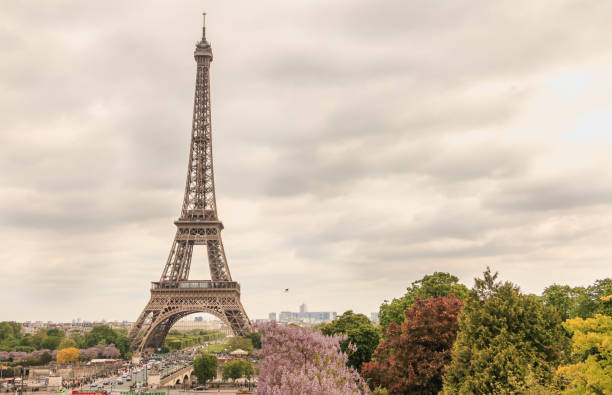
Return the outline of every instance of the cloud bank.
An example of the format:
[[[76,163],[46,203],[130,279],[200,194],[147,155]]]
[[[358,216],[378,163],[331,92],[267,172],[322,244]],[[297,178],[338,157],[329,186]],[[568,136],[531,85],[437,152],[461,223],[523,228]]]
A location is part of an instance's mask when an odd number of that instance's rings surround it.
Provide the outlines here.
[[[535,294],[551,283],[585,284],[610,275],[612,209],[611,158],[612,54],[607,41],[612,29],[607,19],[612,5],[566,1],[543,5],[527,1],[442,4],[420,1],[204,3],[124,2],[87,3],[66,1],[0,4],[0,239],[2,318],[18,320],[135,319],[148,298],[148,283],[159,278],[174,234],[173,220],[179,213],[185,178],[195,74],[193,47],[200,34],[201,11],[207,11],[207,35],[213,46],[212,97],[214,149],[219,213],[226,227],[223,237],[233,277],[241,282],[245,307],[252,318],[265,317],[269,311],[294,310],[304,301],[314,310],[374,312],[383,300],[401,295],[408,284],[433,271],[449,271],[468,284],[488,265]],[[197,251],[191,277],[209,278],[204,251]]]

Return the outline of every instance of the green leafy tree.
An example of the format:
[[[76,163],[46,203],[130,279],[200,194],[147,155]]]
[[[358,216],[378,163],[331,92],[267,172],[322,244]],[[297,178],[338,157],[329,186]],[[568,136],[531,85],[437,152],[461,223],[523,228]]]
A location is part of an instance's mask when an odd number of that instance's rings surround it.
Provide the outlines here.
[[[612,278],[607,278],[602,280],[598,280],[591,286],[587,288],[587,292],[595,302],[595,314],[601,314],[605,315],[612,316],[612,301],[606,300],[606,297],[612,295]]]
[[[319,330],[325,335],[332,335],[343,334],[347,336],[347,339],[340,342],[341,350],[349,355],[348,365],[360,370],[363,363],[371,360],[371,356],[378,345],[381,335],[378,329],[374,327],[369,319],[364,314],[355,314],[352,310],[348,310],[335,320],[319,327]],[[349,350],[349,344],[356,345],[356,350]]]
[[[70,333],[69,337],[74,340],[77,345],[77,348],[87,348],[85,342],[85,336],[76,331],[71,333]]]
[[[222,379],[226,382],[229,378],[234,382],[245,375],[245,369],[248,369],[247,366],[252,366],[247,361],[236,359],[237,360],[232,360],[225,363],[222,368]]]
[[[249,362],[244,360],[241,360],[243,364],[243,376],[249,381],[253,378],[255,373],[255,369],[253,365]]]
[[[47,329],[46,332],[47,336],[53,336],[63,338],[64,336],[64,332],[61,330],[57,328],[50,328],[52,329]]]
[[[85,335],[85,347],[92,347],[99,344],[115,344],[117,337],[117,333],[113,329],[106,325],[97,325],[90,331]]]
[[[40,348],[44,349],[57,350],[62,340],[62,337],[58,336],[47,336],[42,339],[40,346]]]
[[[85,335],[83,343],[85,348],[92,347],[99,344],[109,345],[114,344],[120,352],[121,356],[125,358],[126,353],[130,351],[130,341],[125,331],[115,330],[106,325],[98,325]]]
[[[391,321],[400,324],[405,319],[404,311],[414,303],[415,297],[425,299],[432,297],[446,296],[453,293],[459,300],[465,300],[468,294],[468,288],[464,285],[460,283],[457,277],[445,272],[435,272],[431,275],[426,275],[420,280],[414,282],[408,287],[405,295],[400,298],[395,298],[390,302],[386,300],[380,307],[379,314],[379,319],[380,323],[383,327],[387,327]]]
[[[544,304],[552,306],[556,308],[564,320],[579,317],[584,319],[592,317],[596,314],[612,315],[612,303],[604,298],[612,293],[612,278],[607,278],[595,281],[595,283],[587,287],[572,287],[565,285],[559,285],[555,284],[546,288],[543,292],[542,296],[542,300]]]
[[[117,348],[120,352],[122,358],[126,358],[127,353],[131,352],[130,351],[131,344],[131,340],[127,337],[127,333],[122,332],[117,332],[117,338],[116,338],[114,343]]]
[[[565,320],[570,317],[575,309],[575,298],[572,287],[565,285],[560,285],[554,284],[544,289],[542,296],[542,300],[544,304],[554,307],[559,313],[562,319]]]
[[[15,322],[4,321],[0,323],[0,342],[8,338],[21,338],[21,325]]]
[[[552,307],[543,305],[536,296],[521,294],[519,288],[509,282],[501,283],[496,281],[497,273],[492,274],[488,268],[482,279],[475,279],[475,285],[464,306],[459,319],[459,330],[453,350],[452,362],[445,372],[443,394],[547,393],[546,389],[552,386],[557,367],[568,358],[569,350],[569,340],[558,313]]]
[[[19,339],[19,342],[21,346],[31,346],[35,348],[37,347],[35,347],[32,335],[28,334],[25,335]]]
[[[53,359],[52,357],[48,352],[44,352],[39,358],[41,365],[44,365],[48,363]]]
[[[565,388],[564,394],[612,394],[612,317],[596,314],[594,318],[583,319],[579,318],[570,319],[564,323],[564,327],[572,334],[572,356],[575,363],[559,367],[557,372],[561,382]]]
[[[251,339],[252,344],[255,350],[256,349],[260,349],[261,347],[261,334],[257,332],[251,332],[247,334],[243,337]]]
[[[216,356],[211,354],[205,353],[204,354],[200,354],[195,358],[193,363],[194,373],[197,378],[199,383],[205,384],[206,382],[214,379],[217,375],[218,360]]]
[[[250,338],[239,336],[235,336],[228,339],[227,343],[229,352],[239,349],[241,349],[252,353],[254,347],[252,342]]]
[[[15,347],[19,346],[21,342],[22,338],[21,329],[21,325],[15,322],[3,321],[5,322],[0,322],[0,351],[10,351],[15,350]],[[25,344],[24,345],[30,346],[33,344]]]

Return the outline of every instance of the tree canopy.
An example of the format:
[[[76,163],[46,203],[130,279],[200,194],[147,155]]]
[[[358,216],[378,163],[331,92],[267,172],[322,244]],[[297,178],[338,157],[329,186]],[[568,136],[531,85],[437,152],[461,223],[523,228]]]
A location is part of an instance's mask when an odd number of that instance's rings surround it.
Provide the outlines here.
[[[453,294],[460,300],[465,300],[468,294],[468,288],[464,285],[459,283],[459,279],[455,276],[445,272],[434,272],[433,274],[424,276],[422,279],[414,282],[407,289],[407,293],[400,298],[395,298],[390,302],[386,300],[380,307],[379,316],[380,324],[384,327],[388,326],[391,322],[402,323],[405,317],[403,312],[414,303],[416,297],[423,299],[431,297],[445,296]]]
[[[57,362],[62,363],[68,363],[77,361],[79,357],[79,349],[78,349],[74,347],[68,347],[70,348],[65,348],[59,351],[56,358],[57,358]]]
[[[347,336],[347,339],[340,341],[341,350],[349,355],[348,365],[360,370],[363,363],[369,361],[380,340],[380,333],[378,329],[372,325],[371,321],[364,314],[355,314],[352,310],[348,310],[332,322],[323,325],[319,328],[322,333],[326,335],[332,335],[343,334]],[[349,350],[349,344],[356,345],[356,350]]]
[[[572,358],[574,363],[559,367],[558,372],[562,386],[565,394],[583,394],[587,393],[598,394],[605,394],[612,393],[612,317],[596,314],[595,317],[586,319],[576,318],[565,321],[564,326],[572,335]]]
[[[310,329],[291,326],[280,327],[273,323],[257,327],[262,336],[262,348],[254,353],[260,358],[257,392],[262,394],[329,395],[340,395],[356,393],[363,393],[366,389],[365,383],[354,369],[346,365],[347,359],[346,354],[342,353],[338,342],[340,336],[326,336],[319,332]]]
[[[416,298],[414,304],[405,311],[405,319],[401,326],[395,322],[390,323],[385,337],[378,346],[373,356],[375,361],[364,364],[362,372],[365,378],[370,378],[371,387],[381,386],[387,389],[390,394],[436,394],[442,389],[442,378],[445,366],[450,363],[452,347],[456,337],[458,326],[458,316],[461,310],[462,302],[453,295],[424,299]]]
[[[247,334],[243,337],[250,339],[255,350],[256,349],[260,349],[261,347],[261,334],[257,332],[251,332]]]
[[[253,376],[254,372],[253,365],[247,361],[240,359],[236,359],[227,362],[223,364],[222,371],[222,378],[224,381],[230,379],[235,382],[235,380],[245,376],[249,379]]]
[[[585,287],[571,287],[567,285],[562,285],[554,284],[544,289],[542,296],[542,300],[544,304],[554,307],[559,313],[564,320],[577,317],[584,318],[594,317],[595,314],[612,315],[612,301],[606,299],[607,296],[612,295],[612,278],[604,278],[606,279],[596,280],[592,285]]]
[[[445,372],[443,393],[447,394],[524,393],[542,391],[552,385],[557,367],[568,358],[569,340],[561,323],[560,316],[553,308],[543,305],[536,296],[521,294],[519,288],[509,282],[496,282],[497,273],[493,274],[487,268],[482,279],[477,278],[473,289],[470,293],[459,319],[459,330],[453,351],[452,362]]]
[[[92,347],[100,344],[105,345],[114,344],[120,352],[122,357],[125,357],[126,353],[130,351],[130,341],[125,332],[114,330],[106,325],[98,325],[86,334],[84,338],[83,348],[88,347]]]
[[[205,384],[206,382],[214,379],[217,375],[218,360],[216,356],[211,354],[205,353],[203,354],[199,354],[194,360],[193,365],[194,373],[197,378],[199,383]]]

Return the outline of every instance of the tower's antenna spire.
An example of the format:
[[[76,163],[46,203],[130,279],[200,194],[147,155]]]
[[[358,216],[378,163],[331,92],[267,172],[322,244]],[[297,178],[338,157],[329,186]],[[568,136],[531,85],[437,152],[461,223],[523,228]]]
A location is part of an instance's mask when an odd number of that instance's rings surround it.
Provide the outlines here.
[[[202,37],[202,41],[206,42],[205,31],[205,23],[206,13],[203,13],[203,20]]]

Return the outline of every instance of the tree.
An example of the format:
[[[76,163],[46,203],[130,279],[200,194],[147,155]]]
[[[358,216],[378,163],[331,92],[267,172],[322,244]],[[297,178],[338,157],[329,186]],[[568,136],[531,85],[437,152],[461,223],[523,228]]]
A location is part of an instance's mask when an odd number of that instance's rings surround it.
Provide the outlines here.
[[[55,328],[49,328],[51,329],[47,329],[46,332],[47,336],[53,336],[62,338],[64,337],[64,333],[61,329]]]
[[[225,381],[231,379],[234,383],[236,379],[243,377],[243,365],[241,360],[233,360],[227,362],[223,364],[222,369],[222,379]]]
[[[577,317],[584,318],[588,318],[592,317],[596,314],[612,315],[612,303],[604,299],[607,295],[612,294],[612,278],[608,278],[600,280],[596,280],[595,283],[587,287],[572,287],[565,285],[559,285],[555,284],[546,288],[542,295],[542,301],[546,304],[555,307],[559,312],[564,320]]]
[[[41,348],[53,350],[58,349],[58,347],[62,340],[62,337],[53,335],[53,336],[48,335],[42,339],[40,346]]]
[[[383,386],[392,394],[436,394],[442,389],[442,379],[444,370],[451,360],[452,347],[455,340],[458,328],[458,317],[463,303],[453,295],[447,297],[441,296],[435,298],[421,299],[417,297],[414,304],[405,311],[405,319],[401,326],[393,321],[389,326],[385,337],[378,346],[374,354],[375,361],[363,364],[362,375],[366,378],[371,378],[370,386]]]
[[[465,304],[459,319],[459,330],[453,350],[452,362],[445,372],[443,394],[526,393],[546,393],[546,389],[552,385],[556,368],[567,359],[569,348],[569,340],[561,323],[560,317],[554,308],[542,304],[536,296],[520,294],[520,289],[509,282],[501,283],[496,281],[498,273],[492,274],[487,267],[482,279],[476,278],[474,287]]]
[[[6,339],[10,338],[14,338],[16,339],[21,337],[21,325],[15,322],[4,321],[0,323],[0,342]]]
[[[100,344],[116,344],[117,334],[113,329],[106,325],[97,325],[90,331],[85,335],[85,346],[90,347]]]
[[[126,353],[130,350],[130,341],[125,332],[126,331],[118,331],[113,329],[106,325],[98,325],[85,335],[82,347],[86,347],[90,348],[99,345],[107,345],[114,344],[119,351],[121,357],[125,357]]]
[[[241,349],[252,353],[253,349],[254,349],[253,344],[250,338],[240,336],[236,336],[228,339],[227,345],[229,351],[235,351],[233,350]]]
[[[544,304],[554,307],[559,313],[562,319],[565,320],[569,318],[575,309],[575,297],[571,286],[565,285],[560,285],[554,284],[544,289],[542,296],[542,300]]]
[[[341,350],[349,355],[348,365],[360,371],[363,363],[369,361],[380,340],[380,333],[372,324],[370,320],[363,314],[355,314],[352,310],[348,310],[332,322],[322,325],[319,329],[325,335],[331,335],[344,334],[348,338],[340,342]],[[353,351],[349,350],[349,344],[356,345],[356,350]]]
[[[280,327],[273,323],[258,326],[258,330],[262,335],[262,348],[255,351],[255,355],[260,357],[257,394],[328,395],[335,395],[367,392],[367,386],[355,369],[346,366],[348,357],[340,349],[339,341],[345,339],[341,336],[326,336],[310,329],[291,326]]]
[[[51,361],[53,359],[49,352],[46,352],[46,351],[42,353],[39,358],[40,359],[41,365],[45,365]]]
[[[576,318],[565,321],[564,326],[572,335],[572,356],[575,363],[559,367],[557,372],[561,381],[564,385],[566,394],[583,394],[587,393],[598,394],[612,393],[612,317],[596,314],[594,318],[584,319]]]
[[[67,363],[77,361],[79,357],[79,351],[77,348],[73,347],[68,347],[70,348],[66,348],[59,351],[56,358],[58,363]]]
[[[260,349],[261,347],[261,334],[257,332],[251,332],[247,334],[243,337],[250,339],[255,350],[256,349]]]
[[[71,333],[70,333],[69,337],[74,340],[77,346],[77,348],[83,348],[87,347],[85,343],[85,336],[76,331]]]
[[[211,354],[206,353],[200,354],[195,358],[193,363],[194,373],[199,381],[197,382],[204,384],[208,381],[216,378],[217,374],[218,361],[217,357]]]
[[[598,280],[591,286],[587,288],[587,292],[595,302],[596,307],[595,310],[595,314],[601,314],[605,315],[612,316],[612,302],[605,299],[607,296],[612,295],[612,278],[605,278],[607,279]]]
[[[63,338],[60,343],[58,347],[59,351],[60,350],[71,347],[76,348],[77,344],[76,343],[73,339],[69,338]]]
[[[399,325],[405,319],[404,311],[414,303],[416,297],[423,299],[431,297],[446,296],[452,294],[461,300],[465,300],[468,294],[468,288],[464,285],[459,283],[459,279],[457,277],[445,272],[435,272],[431,275],[426,275],[420,280],[414,282],[408,287],[405,295],[400,298],[395,298],[390,302],[386,300],[380,307],[379,316],[380,324],[384,327],[388,326],[390,322],[397,322]]]
[[[255,373],[255,369],[253,365],[249,362],[244,360],[240,360],[243,366],[243,376],[249,381],[251,380]]]

